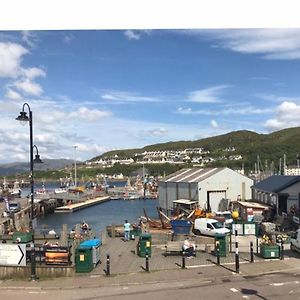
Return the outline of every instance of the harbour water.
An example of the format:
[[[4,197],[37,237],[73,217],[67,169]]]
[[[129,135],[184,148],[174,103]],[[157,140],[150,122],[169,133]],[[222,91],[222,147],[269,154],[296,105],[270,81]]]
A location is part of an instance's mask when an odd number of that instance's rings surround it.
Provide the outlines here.
[[[37,224],[38,228],[42,228],[43,224],[46,224],[49,229],[53,229],[58,233],[61,229],[63,224],[67,224],[70,231],[74,225],[79,224],[84,220],[91,226],[95,233],[105,230],[106,226],[112,224],[123,224],[126,218],[130,223],[134,223],[138,221],[139,216],[144,215],[143,209],[145,209],[149,217],[157,218],[158,214],[156,208],[158,205],[158,200],[148,199],[144,200],[113,200],[106,202],[71,213],[59,213],[46,215],[37,219]]]
[[[134,223],[138,221],[139,216],[144,215],[144,208],[146,211],[148,216],[152,218],[158,218],[158,214],[156,208],[158,205],[158,199],[132,200],[118,200],[113,200],[103,203],[71,213],[58,213],[46,215],[38,218],[37,221],[37,229],[41,229],[46,224],[48,230],[54,229],[56,232],[60,232],[63,224],[67,224],[70,231],[76,224],[81,224],[84,219],[89,224],[96,234],[97,234],[105,229],[107,225],[114,224],[123,224],[126,218],[130,223]],[[58,187],[59,184],[55,182],[48,182],[44,184],[46,189],[51,191]],[[22,189],[22,196],[25,197],[30,193],[30,188]],[[124,182],[107,183],[119,186],[125,184]],[[35,183],[35,189],[38,189],[42,187],[42,183]]]

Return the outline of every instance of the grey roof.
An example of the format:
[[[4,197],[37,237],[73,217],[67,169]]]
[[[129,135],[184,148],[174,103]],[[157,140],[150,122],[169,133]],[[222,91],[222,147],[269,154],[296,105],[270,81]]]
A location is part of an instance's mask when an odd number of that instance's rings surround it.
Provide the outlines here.
[[[300,176],[293,176],[277,175],[273,175],[264,180],[261,181],[253,185],[252,188],[264,191],[273,192],[277,193],[286,188],[300,181]]]
[[[199,182],[206,179],[211,176],[225,169],[223,168],[185,168],[187,169],[182,169],[160,180],[160,182],[189,182],[187,183],[195,182]]]

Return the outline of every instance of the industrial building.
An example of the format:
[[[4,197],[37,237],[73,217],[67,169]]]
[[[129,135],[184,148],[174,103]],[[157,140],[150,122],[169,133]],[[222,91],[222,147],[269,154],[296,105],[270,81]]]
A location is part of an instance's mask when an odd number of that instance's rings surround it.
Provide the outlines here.
[[[300,176],[273,175],[264,180],[257,183],[252,187],[252,197],[257,201],[266,204],[275,208],[277,215],[282,215],[292,213],[296,216],[299,217],[300,199]],[[298,219],[298,225],[299,223],[299,218]]]
[[[183,169],[164,178],[159,181],[159,201],[162,208],[167,210],[173,208],[173,200],[186,199],[197,201],[200,207],[213,212],[227,210],[230,201],[243,200],[247,200],[251,199],[251,187],[253,184],[253,180],[229,168],[190,168],[186,169]]]

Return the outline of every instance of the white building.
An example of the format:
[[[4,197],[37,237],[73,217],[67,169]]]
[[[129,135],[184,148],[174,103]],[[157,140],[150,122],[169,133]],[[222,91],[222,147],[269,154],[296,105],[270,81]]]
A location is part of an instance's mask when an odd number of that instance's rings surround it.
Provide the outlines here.
[[[159,181],[159,198],[160,206],[164,209],[169,209],[173,207],[173,200],[186,199],[197,201],[200,207],[213,211],[226,210],[230,200],[234,201],[238,199],[245,200],[251,199],[251,187],[253,184],[253,180],[228,168],[192,168],[188,169],[183,169],[164,178]]]

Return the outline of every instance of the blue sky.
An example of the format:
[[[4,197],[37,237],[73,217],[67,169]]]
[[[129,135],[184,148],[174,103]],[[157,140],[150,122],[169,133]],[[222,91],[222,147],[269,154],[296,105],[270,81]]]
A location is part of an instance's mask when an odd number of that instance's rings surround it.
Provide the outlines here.
[[[300,59],[300,29],[202,29],[198,30],[138,30],[0,31],[0,112],[2,117],[0,132],[0,163],[28,160],[29,131],[28,126],[22,127],[15,119],[21,110],[24,102],[28,102],[33,112],[34,132],[34,142],[43,158],[74,158],[74,145],[78,146],[76,153],[77,159],[86,160],[112,149],[134,148],[156,143],[183,140],[194,140],[238,130],[252,130],[262,134],[300,125],[300,89],[299,85]]]

